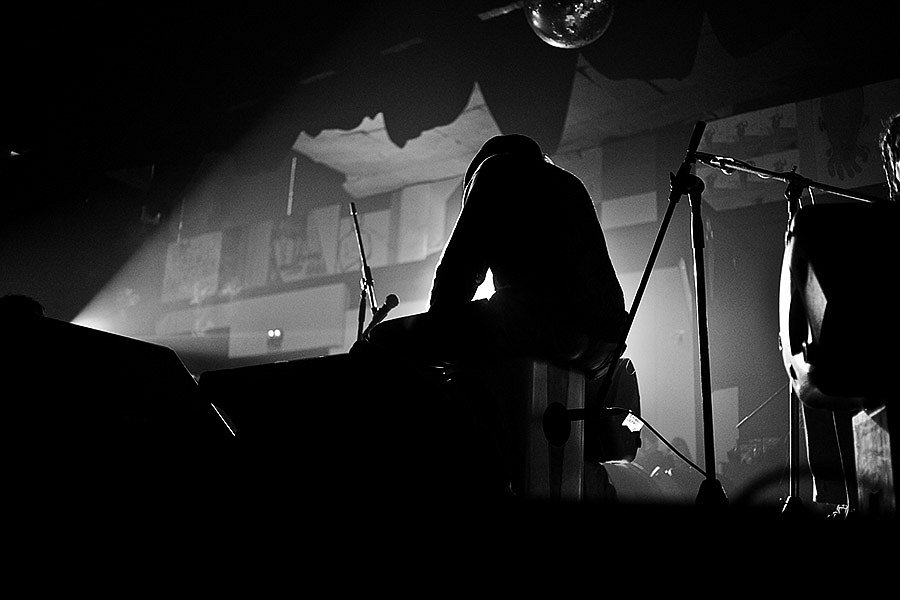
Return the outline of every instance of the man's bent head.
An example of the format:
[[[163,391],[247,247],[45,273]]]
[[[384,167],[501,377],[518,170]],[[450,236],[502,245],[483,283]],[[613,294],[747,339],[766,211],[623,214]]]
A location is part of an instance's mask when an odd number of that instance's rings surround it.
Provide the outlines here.
[[[497,154],[513,154],[527,158],[543,159],[544,155],[538,143],[530,137],[520,134],[507,134],[492,137],[485,142],[468,166],[464,179],[464,187],[468,185],[477,168],[488,158]]]

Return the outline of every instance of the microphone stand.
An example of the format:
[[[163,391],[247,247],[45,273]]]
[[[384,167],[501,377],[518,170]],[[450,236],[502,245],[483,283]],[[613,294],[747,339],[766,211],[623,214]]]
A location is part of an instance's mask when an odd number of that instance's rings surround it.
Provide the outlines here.
[[[703,180],[692,173],[697,154],[696,150],[701,141],[707,123],[699,120],[695,125],[684,161],[675,175],[670,173],[670,191],[667,208],[640,282],[622,335],[610,360],[615,362],[622,354],[626,346],[626,340],[676,206],[681,197],[687,193],[691,203],[692,231],[698,318],[698,336],[700,348],[701,383],[704,429],[704,452],[706,461],[705,480],[701,485],[696,500],[697,505],[716,508],[727,504],[727,497],[721,484],[716,478],[711,400],[711,388],[709,368],[708,333],[703,253],[703,227],[700,213],[701,197],[704,186]],[[567,411],[569,421],[593,418],[593,412],[603,410],[598,401],[593,410],[574,409]],[[605,399],[611,385],[614,365],[610,365],[597,397]]]
[[[350,202],[350,213],[353,219],[356,237],[359,251],[361,268],[360,291],[360,296],[358,318],[357,342],[366,337],[371,329],[387,316],[388,312],[398,305],[398,297],[392,293],[388,295],[384,304],[379,309],[375,294],[373,277],[367,262],[355,203]],[[373,317],[368,327],[364,329],[367,299],[371,309]]]
[[[781,172],[768,170],[757,167],[730,157],[721,156],[700,152],[694,152],[693,155],[696,161],[721,170],[727,175],[731,175],[734,171],[739,171],[754,174],[764,179],[774,179],[782,181],[788,184],[788,188],[785,192],[785,198],[789,200],[789,216],[793,217],[799,207],[799,197],[803,189],[809,188],[861,201],[881,203],[886,202],[885,199],[840,188],[808,179],[796,173],[795,168],[788,172]]]
[[[721,484],[716,478],[715,449],[713,431],[712,399],[706,297],[704,251],[705,246],[703,225],[701,215],[702,193],[705,186],[701,179],[689,171],[681,177],[684,181],[678,182],[678,174],[672,181],[673,192],[687,193],[689,200],[691,211],[695,290],[697,301],[697,320],[699,353],[701,376],[701,396],[704,437],[705,479],[701,484],[696,501],[698,505],[714,507],[727,505],[727,498]]]
[[[796,166],[789,172],[778,172],[759,168],[733,158],[698,152],[694,152],[695,160],[722,171],[728,176],[737,171],[754,174],[764,179],[776,179],[787,184],[784,193],[788,209],[788,219],[785,235],[785,245],[789,240],[790,226],[801,207],[800,198],[804,189],[814,189],[852,199],[868,202],[885,202],[885,200],[874,196],[850,191],[811,180],[796,174]],[[789,515],[798,513],[801,509],[799,474],[800,470],[800,399],[792,385],[790,392],[789,449],[790,490],[782,508],[782,514]]]
[[[362,339],[364,328],[367,298],[371,309],[374,316],[378,306],[374,290],[374,281],[369,267],[367,263],[355,202],[350,202],[350,213],[353,219],[356,237],[359,251],[361,268],[360,291],[360,296],[358,318],[357,340]]]

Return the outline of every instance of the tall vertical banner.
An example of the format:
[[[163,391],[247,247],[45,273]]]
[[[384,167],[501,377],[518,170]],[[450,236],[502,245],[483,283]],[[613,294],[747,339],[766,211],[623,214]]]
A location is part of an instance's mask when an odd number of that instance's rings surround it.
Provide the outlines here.
[[[272,240],[272,259],[273,265],[271,277],[274,283],[289,283],[337,273],[338,234],[340,217],[339,212],[340,206],[336,204],[310,210],[300,217],[286,217],[275,224]]]
[[[245,290],[250,290],[266,286],[268,280],[273,220],[269,219],[230,227],[224,230],[222,237],[219,273],[219,296],[233,298]]]
[[[167,251],[165,269],[161,295],[162,303],[187,300],[194,305],[217,293],[222,239],[222,232],[218,231],[185,239],[169,244]]]

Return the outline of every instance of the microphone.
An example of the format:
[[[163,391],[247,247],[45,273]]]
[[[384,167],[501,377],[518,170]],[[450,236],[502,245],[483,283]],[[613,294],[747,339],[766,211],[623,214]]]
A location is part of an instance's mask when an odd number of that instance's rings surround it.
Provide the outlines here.
[[[382,306],[376,310],[370,323],[365,330],[362,335],[363,338],[367,338],[370,331],[387,316],[388,313],[399,304],[399,300],[397,296],[393,294],[388,294]]]

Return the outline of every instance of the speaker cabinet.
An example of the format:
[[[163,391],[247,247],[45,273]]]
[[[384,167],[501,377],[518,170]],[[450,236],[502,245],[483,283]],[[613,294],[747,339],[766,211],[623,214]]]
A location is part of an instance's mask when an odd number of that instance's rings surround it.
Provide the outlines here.
[[[229,435],[224,422],[199,399],[196,382],[174,351],[166,347],[49,318],[41,317],[18,321],[8,328],[2,363],[5,458],[18,479],[16,490],[37,490],[67,498],[106,497],[109,493],[134,499],[154,494],[187,493],[199,489],[204,479],[218,480],[226,470]]]

